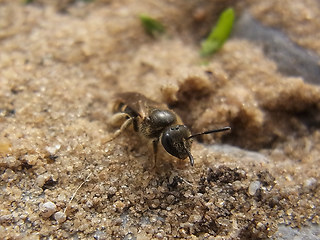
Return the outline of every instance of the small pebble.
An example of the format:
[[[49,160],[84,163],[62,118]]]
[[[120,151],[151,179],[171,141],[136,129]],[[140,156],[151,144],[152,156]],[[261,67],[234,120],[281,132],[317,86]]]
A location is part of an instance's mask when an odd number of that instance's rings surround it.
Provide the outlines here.
[[[41,174],[43,175],[39,175],[36,179],[36,182],[39,187],[43,187],[46,181],[48,181],[50,179],[50,175],[48,174]]]
[[[7,214],[9,215],[4,215],[0,216],[0,224],[4,224],[3,223],[11,221],[13,217],[12,216],[11,214]]]
[[[56,211],[56,205],[52,202],[49,201],[41,205],[40,206],[41,213],[43,217],[47,218],[54,214]]]
[[[54,219],[59,223],[63,223],[66,219],[66,216],[64,212],[58,211],[60,212],[56,212],[54,215]]]
[[[253,196],[254,194],[255,196],[256,192],[260,187],[260,182],[258,181],[254,181],[250,183],[248,190],[249,195]]]
[[[311,177],[311,178],[306,179],[304,183],[305,188],[306,187],[310,187],[317,183],[317,180],[315,178]]]
[[[58,144],[51,146],[47,146],[46,149],[50,154],[54,155],[57,151],[58,150],[60,149],[61,145],[59,144]]]
[[[20,162],[13,156],[8,156],[6,157],[1,157],[0,160],[0,165],[5,167],[8,168],[12,168],[16,167],[20,165]]]
[[[122,211],[125,206],[125,204],[121,201],[117,201],[113,204],[114,206],[117,210]]]
[[[189,221],[195,223],[196,222],[200,222],[202,218],[202,216],[198,214],[194,214],[190,216]]]

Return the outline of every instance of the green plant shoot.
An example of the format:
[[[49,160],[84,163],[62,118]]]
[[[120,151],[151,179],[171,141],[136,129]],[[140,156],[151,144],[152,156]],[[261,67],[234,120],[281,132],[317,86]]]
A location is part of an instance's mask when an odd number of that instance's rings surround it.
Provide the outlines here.
[[[147,34],[152,35],[150,36],[155,36],[156,34],[160,34],[164,32],[165,30],[164,26],[158,21],[154,19],[149,16],[141,14],[139,17],[142,24]]]
[[[220,16],[216,25],[214,26],[206,40],[204,40],[201,44],[201,49],[200,54],[205,57],[211,55],[221,48],[229,36],[231,32],[233,25],[235,17],[235,16],[233,8],[228,8],[222,12]]]

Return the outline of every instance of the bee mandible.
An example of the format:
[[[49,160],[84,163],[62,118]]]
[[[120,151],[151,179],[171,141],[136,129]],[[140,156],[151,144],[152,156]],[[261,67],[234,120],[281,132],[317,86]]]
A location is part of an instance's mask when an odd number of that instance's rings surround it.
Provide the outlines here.
[[[187,126],[185,126],[180,118],[175,112],[171,110],[164,104],[159,103],[152,100],[139,93],[133,92],[124,92],[116,95],[113,107],[114,114],[110,122],[113,126],[120,122],[121,122],[121,126],[112,136],[107,142],[111,141],[117,137],[132,124],[134,131],[139,133],[145,137],[152,140],[154,165],[155,167],[156,164],[159,140],[167,152],[173,156],[182,160],[188,157],[192,167],[194,164],[194,159],[191,152],[192,139],[197,136],[230,130],[230,127],[225,127],[194,134],[192,135]]]

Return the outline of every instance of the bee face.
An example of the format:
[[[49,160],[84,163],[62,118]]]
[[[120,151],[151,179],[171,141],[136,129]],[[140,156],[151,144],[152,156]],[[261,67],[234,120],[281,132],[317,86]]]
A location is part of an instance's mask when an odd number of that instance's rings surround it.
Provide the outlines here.
[[[165,150],[170,154],[180,159],[184,159],[188,157],[190,158],[191,165],[193,165],[193,159],[191,153],[190,153],[192,141],[189,137],[191,136],[191,134],[188,128],[184,125],[177,125],[175,126],[171,126],[166,128],[163,133],[161,138],[161,142]]]

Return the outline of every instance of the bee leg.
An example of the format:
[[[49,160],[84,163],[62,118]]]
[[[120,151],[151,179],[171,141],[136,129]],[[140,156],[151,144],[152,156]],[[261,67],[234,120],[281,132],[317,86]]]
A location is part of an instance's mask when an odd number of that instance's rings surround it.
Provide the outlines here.
[[[109,124],[114,127],[119,127],[124,124],[124,122],[130,118],[130,117],[127,113],[121,112],[117,112],[119,113],[116,113],[109,119],[108,124]]]
[[[153,167],[151,168],[155,168],[156,166],[157,159],[158,145],[159,139],[155,139],[152,141],[153,147]]]
[[[131,123],[132,125],[133,120],[134,119],[130,117],[121,125],[120,129],[116,130],[113,135],[109,138],[102,141],[102,143],[106,143],[111,141],[118,137]],[[126,115],[128,116],[127,113]]]

